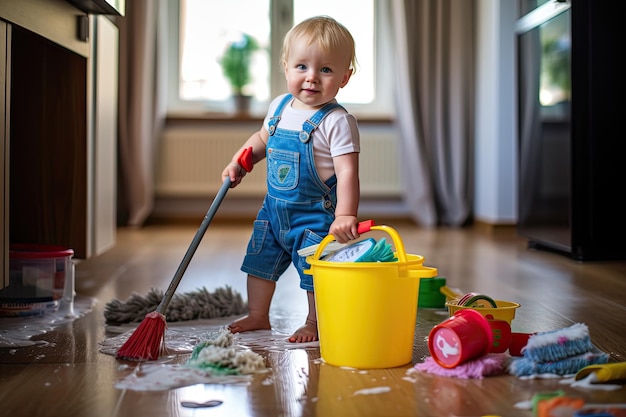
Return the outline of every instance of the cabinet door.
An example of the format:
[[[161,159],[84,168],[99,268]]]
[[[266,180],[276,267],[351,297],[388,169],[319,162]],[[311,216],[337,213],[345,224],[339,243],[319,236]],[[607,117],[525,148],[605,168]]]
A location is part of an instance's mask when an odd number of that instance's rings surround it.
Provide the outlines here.
[[[10,171],[10,243],[59,245],[74,249],[76,258],[86,258],[87,251],[87,58],[51,42],[35,33],[15,25],[11,32],[11,54]]]

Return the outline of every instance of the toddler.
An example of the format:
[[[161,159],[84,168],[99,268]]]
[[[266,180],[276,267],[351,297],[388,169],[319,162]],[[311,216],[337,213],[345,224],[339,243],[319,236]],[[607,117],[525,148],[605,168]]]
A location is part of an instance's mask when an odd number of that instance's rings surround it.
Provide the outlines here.
[[[243,150],[252,146],[253,164],[267,157],[267,194],[254,222],[253,229],[241,270],[247,274],[248,315],[230,324],[229,328],[232,333],[264,329],[270,329],[269,310],[277,281],[292,262],[300,275],[300,287],[307,291],[308,309],[307,321],[290,336],[289,341],[295,343],[318,341],[317,320],[312,276],[303,272],[310,267],[297,251],[301,248],[320,243],[324,236],[331,233],[338,242],[343,243],[359,237],[357,219],[360,190],[358,173],[359,165],[360,138],[356,118],[339,105],[335,98],[340,88],[346,86],[356,66],[354,39],[345,27],[327,15],[307,19],[292,28],[287,34],[283,42],[282,62],[289,92],[273,99],[261,128],[251,136],[232,158],[236,161]],[[230,177],[233,188],[240,183],[247,172],[236,162],[231,162],[223,169],[222,178]]]

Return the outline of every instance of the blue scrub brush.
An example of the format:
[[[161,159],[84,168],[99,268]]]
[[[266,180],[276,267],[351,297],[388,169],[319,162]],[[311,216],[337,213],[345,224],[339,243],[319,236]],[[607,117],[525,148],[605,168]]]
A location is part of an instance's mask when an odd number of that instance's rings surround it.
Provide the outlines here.
[[[609,355],[596,348],[591,342],[588,327],[582,323],[577,323],[569,327],[552,331],[537,333],[531,336],[522,351],[523,357],[511,361],[509,368],[511,373],[519,376],[548,373],[562,375],[574,374],[588,365],[607,363]]]
[[[577,323],[569,327],[536,334],[530,337],[523,351],[523,356],[531,360],[540,362],[557,361],[591,351],[593,348],[589,335],[588,327],[582,323]]]

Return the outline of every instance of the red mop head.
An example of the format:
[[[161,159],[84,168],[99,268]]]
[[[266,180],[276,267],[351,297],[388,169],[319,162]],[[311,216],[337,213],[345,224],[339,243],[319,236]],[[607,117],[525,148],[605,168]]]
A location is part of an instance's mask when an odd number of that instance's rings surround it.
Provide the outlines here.
[[[164,334],[166,326],[165,316],[156,311],[146,314],[144,319],[137,328],[130,336],[128,340],[120,347],[116,354],[116,358],[136,361],[157,360],[164,347]]]

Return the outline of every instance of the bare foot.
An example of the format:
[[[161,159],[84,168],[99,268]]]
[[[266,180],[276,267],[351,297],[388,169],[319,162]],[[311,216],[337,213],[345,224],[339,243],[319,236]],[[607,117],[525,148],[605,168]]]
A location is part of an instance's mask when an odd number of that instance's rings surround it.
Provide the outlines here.
[[[242,318],[235,321],[228,325],[228,329],[233,333],[243,332],[257,330],[270,330],[271,326],[268,318],[259,318],[248,316]]]
[[[293,335],[289,337],[288,341],[292,343],[301,343],[318,341],[317,322],[312,320],[307,319],[306,323],[295,331]]]

